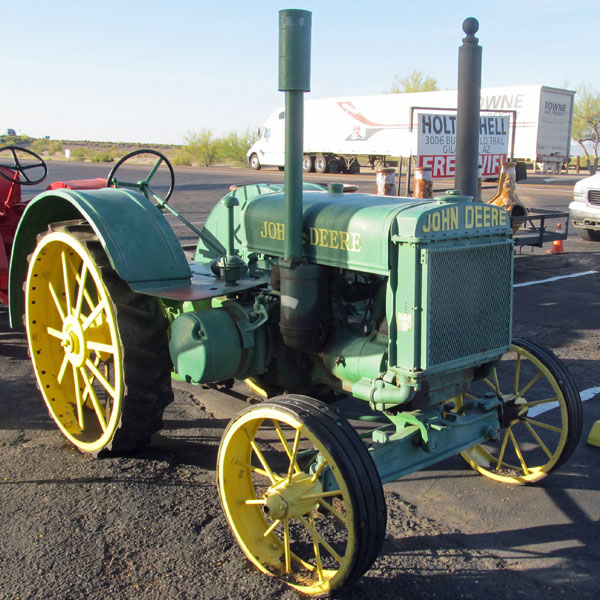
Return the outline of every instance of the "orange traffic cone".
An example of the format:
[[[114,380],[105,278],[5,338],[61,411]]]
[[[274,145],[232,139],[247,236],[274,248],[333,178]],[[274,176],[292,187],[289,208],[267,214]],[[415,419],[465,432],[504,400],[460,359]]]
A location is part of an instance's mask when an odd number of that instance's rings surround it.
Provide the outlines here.
[[[565,253],[562,239],[554,240],[552,246],[552,250],[546,250],[547,254],[558,254]],[[556,233],[561,233],[561,223],[558,223],[557,226]]]

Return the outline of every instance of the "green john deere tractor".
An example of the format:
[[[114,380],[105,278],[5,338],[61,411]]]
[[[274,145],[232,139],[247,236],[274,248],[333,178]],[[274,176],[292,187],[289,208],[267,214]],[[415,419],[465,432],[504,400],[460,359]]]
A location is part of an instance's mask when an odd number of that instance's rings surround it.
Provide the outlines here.
[[[284,185],[255,184],[235,189],[218,202],[199,235],[194,261],[189,262],[162,212],[175,210],[152,190],[152,175],[165,159],[161,156],[145,181],[126,185],[113,172],[107,189],[45,191],[28,205],[15,238],[10,273],[11,324],[25,324],[35,374],[48,409],[64,435],[82,451],[101,453],[139,449],[161,427],[163,410],[172,400],[171,377],[200,385],[242,379],[266,399],[235,416],[224,432],[218,458],[218,490],[228,523],[248,559],[259,569],[312,596],[326,595],[365,573],[380,551],[387,524],[382,484],[460,453],[480,473],[506,483],[535,483],[566,461],[579,441],[581,409],[577,388],[567,370],[550,351],[530,341],[512,339],[512,239],[508,213],[501,207],[480,204],[454,190],[431,200],[343,193],[343,185],[318,186],[302,183],[302,104],[309,73],[310,12],[280,11],[280,89],[286,92],[286,164]]]

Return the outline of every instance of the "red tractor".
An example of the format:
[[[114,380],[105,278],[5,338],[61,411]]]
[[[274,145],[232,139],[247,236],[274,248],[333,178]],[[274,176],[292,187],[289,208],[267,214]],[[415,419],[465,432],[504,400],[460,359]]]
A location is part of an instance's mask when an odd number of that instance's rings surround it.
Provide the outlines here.
[[[43,159],[33,152],[26,149],[14,146],[9,146],[0,149],[0,301],[6,304],[8,303],[8,284],[9,262],[15,233],[26,204],[22,199],[21,192],[21,185],[34,185],[39,183],[46,177],[47,167]]]
[[[8,304],[9,272],[10,259],[15,235],[22,215],[28,202],[21,198],[21,185],[33,186],[43,181],[47,174],[47,166],[43,159],[35,153],[25,148],[14,146],[0,147],[0,303]],[[145,193],[153,193],[148,184],[161,164],[167,165],[170,184],[166,199],[171,195],[174,185],[174,176],[172,168],[165,156],[156,151],[148,149],[139,149],[126,155],[115,164],[107,178],[96,178],[53,182],[45,189],[54,190],[63,188],[75,190],[88,190],[109,187],[125,187],[132,186],[145,190]],[[127,184],[116,180],[116,172],[126,160],[141,154],[154,155],[158,160],[144,181],[133,184]]]

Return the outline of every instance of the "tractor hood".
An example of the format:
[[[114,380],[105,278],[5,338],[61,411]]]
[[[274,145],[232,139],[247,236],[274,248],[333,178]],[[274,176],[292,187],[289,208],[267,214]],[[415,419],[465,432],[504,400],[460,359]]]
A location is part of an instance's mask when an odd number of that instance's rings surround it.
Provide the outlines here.
[[[503,208],[472,202],[466,197],[447,195],[431,200],[371,195],[305,191],[303,195],[303,224],[302,228],[303,254],[310,262],[336,267],[388,275],[390,263],[390,249],[393,244],[427,244],[460,238],[499,236],[508,237],[511,231],[508,213]],[[281,192],[256,196],[243,204],[237,237],[245,251],[283,257],[285,233],[284,218],[284,197]]]

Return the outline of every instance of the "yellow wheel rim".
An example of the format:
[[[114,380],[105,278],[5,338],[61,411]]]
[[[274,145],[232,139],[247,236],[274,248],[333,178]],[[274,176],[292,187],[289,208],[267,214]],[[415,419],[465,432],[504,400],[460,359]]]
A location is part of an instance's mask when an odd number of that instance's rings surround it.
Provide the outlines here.
[[[259,407],[243,414],[229,426],[222,440],[218,464],[218,485],[224,512],[236,539],[249,560],[264,573],[278,577],[297,590],[308,595],[323,595],[339,587],[347,578],[353,566],[355,550],[354,516],[349,491],[336,463],[321,441],[298,418],[272,407]],[[337,491],[323,491],[320,477],[327,467],[337,483]]]
[[[69,234],[62,232],[53,232],[42,238],[31,257],[26,286],[26,320],[28,341],[36,378],[51,415],[65,436],[83,451],[97,452],[109,443],[119,425],[123,393],[122,349],[119,340],[114,309],[98,268],[85,247]]]
[[[567,442],[568,430],[567,402],[556,377],[538,357],[519,345],[513,345],[488,377],[474,385],[468,393],[458,398],[457,406],[483,395],[483,391],[494,392],[505,404],[506,429],[501,430],[499,439],[495,442],[478,445],[462,453],[463,458],[478,472],[497,481],[513,484],[533,483],[545,477],[558,462]]]

